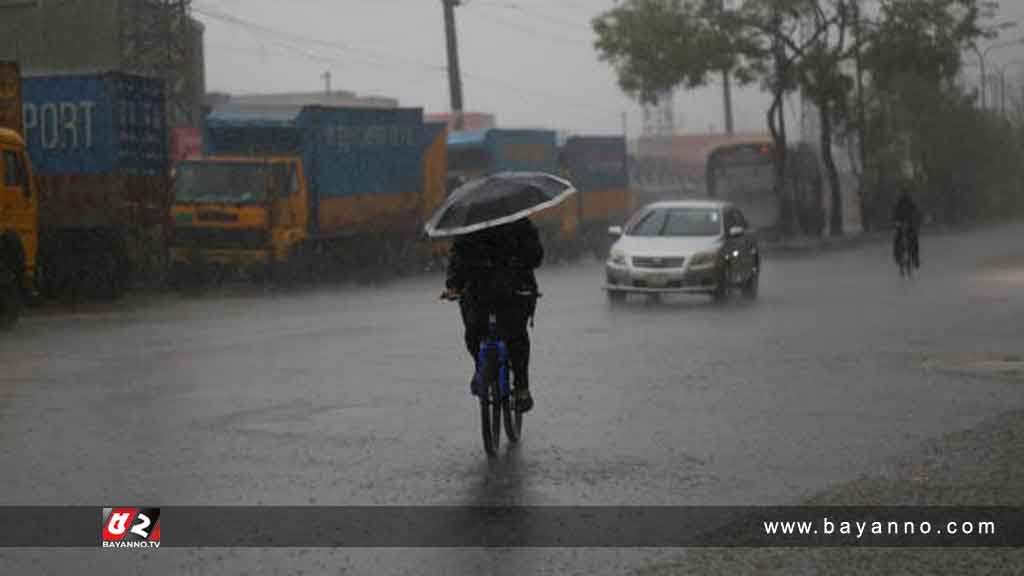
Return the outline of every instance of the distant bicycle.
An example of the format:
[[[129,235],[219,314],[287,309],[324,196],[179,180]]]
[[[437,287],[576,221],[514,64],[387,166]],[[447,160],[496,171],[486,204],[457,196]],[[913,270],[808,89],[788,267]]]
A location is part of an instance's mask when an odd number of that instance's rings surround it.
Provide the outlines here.
[[[899,267],[900,276],[904,278],[910,278],[913,276],[914,266],[911,242],[909,236],[909,227],[904,223],[896,223],[896,229],[895,248],[896,260]]]
[[[510,367],[508,346],[498,335],[497,316],[493,309],[488,316],[488,336],[481,342],[476,361],[475,389],[473,393],[479,398],[482,434],[485,452],[490,456],[498,455],[503,420],[509,443],[516,443],[521,439],[523,420],[523,413],[518,410],[513,401],[509,375]],[[448,297],[442,293],[441,299],[449,301],[460,301],[463,296]],[[541,296],[534,293],[521,293],[520,296]]]

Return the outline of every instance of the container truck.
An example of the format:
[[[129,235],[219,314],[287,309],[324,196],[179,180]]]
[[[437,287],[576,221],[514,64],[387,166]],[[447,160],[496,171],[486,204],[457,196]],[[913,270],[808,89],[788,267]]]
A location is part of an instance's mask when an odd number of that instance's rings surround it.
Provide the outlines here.
[[[17,84],[21,92],[13,97],[22,111],[3,113],[4,127],[18,133],[28,156],[24,162],[28,188],[38,188],[30,200],[38,221],[38,253],[36,266],[25,265],[25,275],[31,274],[35,288],[47,295],[78,295],[85,291],[117,296],[135,276],[158,274],[163,257],[168,191],[167,137],[163,81],[114,72],[100,74],[25,76],[18,83],[10,79],[17,69],[10,66],[3,68],[7,86]],[[15,105],[6,97],[8,110]]]
[[[433,166],[446,158],[437,149],[440,130],[425,131],[421,109],[381,109],[310,106],[252,110],[228,105],[213,111],[206,119],[203,134],[204,158],[177,163],[174,176],[174,203],[170,211],[174,225],[171,253],[174,280],[179,284],[191,284],[213,268],[245,269],[289,277],[341,270],[358,275],[377,265],[411,265],[423,247],[418,234],[431,206],[444,197],[443,168]]]
[[[560,152],[560,161],[563,173],[578,189],[578,202],[579,238],[582,245],[596,251],[603,256],[611,245],[607,230],[610,225],[624,223],[629,217],[634,206],[629,180],[627,146],[624,137],[584,136],[572,136],[567,139]]]
[[[454,132],[449,135],[448,142],[449,189],[453,189],[466,181],[493,173],[505,171],[537,171],[560,175],[566,175],[560,168],[556,134],[552,131],[527,129],[493,129],[479,132]],[[539,228],[546,247],[550,253],[558,255],[573,255],[578,251],[577,232],[579,221],[578,196],[573,196],[569,201],[540,213],[533,217]]]

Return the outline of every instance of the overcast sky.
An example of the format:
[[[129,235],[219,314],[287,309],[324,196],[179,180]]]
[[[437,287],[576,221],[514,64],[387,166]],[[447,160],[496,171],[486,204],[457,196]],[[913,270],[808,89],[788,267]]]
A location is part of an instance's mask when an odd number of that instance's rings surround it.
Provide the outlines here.
[[[312,91],[324,89],[323,72],[331,71],[333,88],[397,98],[403,106],[422,107],[429,113],[449,110],[441,0],[193,0],[197,17],[206,24],[207,90],[240,93]],[[596,57],[589,21],[615,4],[610,0],[466,0],[457,15],[466,110],[495,113],[502,127],[542,126],[575,132],[620,133],[622,128],[621,112],[626,112],[630,134],[638,134],[642,125],[642,111],[619,91],[612,69]],[[677,93],[674,106],[677,128],[685,133],[722,130],[722,89],[716,85],[703,90]],[[763,132],[766,97],[754,88],[735,91],[736,128],[740,131]],[[1024,0],[1003,1],[1005,17],[1021,19],[1024,34]],[[992,55],[993,59],[1024,58],[1024,53],[1010,49]],[[795,100],[789,106],[791,114],[798,113]]]

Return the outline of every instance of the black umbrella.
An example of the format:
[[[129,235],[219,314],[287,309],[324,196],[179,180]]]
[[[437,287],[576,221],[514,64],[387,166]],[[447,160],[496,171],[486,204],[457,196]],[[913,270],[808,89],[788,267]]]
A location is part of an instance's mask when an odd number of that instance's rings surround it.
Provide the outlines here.
[[[503,172],[469,182],[452,192],[426,225],[426,233],[433,238],[438,238],[462,235],[498,226],[515,221],[559,204],[576,192],[572,184],[566,180],[546,173],[534,172]]]

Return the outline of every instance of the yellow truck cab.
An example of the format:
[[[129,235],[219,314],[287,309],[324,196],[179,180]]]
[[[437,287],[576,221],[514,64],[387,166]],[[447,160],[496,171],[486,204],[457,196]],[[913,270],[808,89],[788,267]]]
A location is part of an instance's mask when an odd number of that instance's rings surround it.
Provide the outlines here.
[[[262,268],[286,261],[296,245],[306,240],[308,227],[308,198],[301,162],[295,157],[211,157],[179,163],[174,171],[174,201],[171,214],[174,228],[171,250],[176,280],[183,280],[187,270],[193,270],[200,266],[224,266],[234,268]]]
[[[10,326],[16,321],[21,298],[34,289],[38,246],[38,192],[24,142],[16,132],[10,129],[0,128],[0,328]]]

